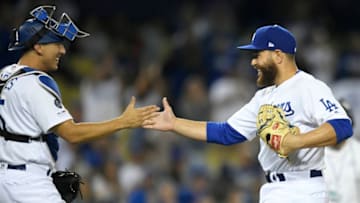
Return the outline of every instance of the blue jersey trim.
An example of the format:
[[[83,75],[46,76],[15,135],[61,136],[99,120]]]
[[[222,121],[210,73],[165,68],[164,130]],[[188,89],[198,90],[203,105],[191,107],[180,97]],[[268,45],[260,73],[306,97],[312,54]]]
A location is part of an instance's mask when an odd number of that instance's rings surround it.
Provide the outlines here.
[[[28,72],[35,71],[35,69],[29,67],[25,67],[21,69],[25,72]]]
[[[211,143],[215,143],[225,145],[229,145],[242,142],[247,141],[247,138],[230,126],[228,123],[224,122],[207,122],[206,133],[207,131],[207,142]]]
[[[40,83],[41,81],[42,86],[46,88],[48,90],[54,94],[58,97],[61,98],[61,94],[57,84],[52,78],[46,75],[40,75],[39,78]]]
[[[58,157],[59,146],[58,137],[56,134],[52,133],[48,134],[47,133],[47,137],[46,142],[50,150],[51,154],[55,161],[57,161]]]
[[[348,119],[335,119],[327,121],[334,129],[336,133],[337,141],[337,143],[339,143],[348,138],[352,136],[353,135],[353,131],[351,121]]]

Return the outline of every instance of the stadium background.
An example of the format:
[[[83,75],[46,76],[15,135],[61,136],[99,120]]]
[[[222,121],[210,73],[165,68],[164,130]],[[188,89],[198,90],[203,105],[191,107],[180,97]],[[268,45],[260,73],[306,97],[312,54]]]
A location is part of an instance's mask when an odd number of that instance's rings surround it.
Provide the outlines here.
[[[132,95],[137,97],[138,105],[159,104],[163,96],[167,96],[177,115],[191,119],[224,121],[251,98],[255,90],[255,72],[250,66],[250,56],[235,49],[238,44],[248,43],[253,32],[257,27],[267,24],[280,24],[290,29],[296,35],[298,46],[297,60],[300,68],[313,74],[333,87],[336,96],[347,99],[353,107],[355,116],[359,121],[360,83],[360,14],[358,10],[360,2],[348,0],[316,1],[312,0],[276,1],[229,0],[169,1],[162,0],[146,1],[133,0],[129,1],[106,0],[98,1],[83,0],[69,1],[1,0],[0,5],[0,66],[16,62],[18,56],[7,51],[9,33],[13,27],[22,23],[27,17],[30,9],[43,4],[57,4],[57,15],[64,11],[70,15],[80,28],[92,34],[89,38],[80,40],[70,47],[66,56],[62,58],[59,71],[52,74],[59,83],[65,104],[77,121],[98,121],[111,118],[120,114]],[[189,203],[223,202],[228,203],[248,203],[257,202],[259,186],[264,182],[263,173],[257,161],[258,140],[228,147],[194,141],[173,134],[138,129],[123,131],[113,136],[79,145],[69,145],[62,142],[58,168],[75,170],[82,174],[86,183],[83,190],[84,203],[116,203],[120,202],[141,203],[145,202],[168,203],[172,202]],[[360,134],[356,128],[356,137]]]

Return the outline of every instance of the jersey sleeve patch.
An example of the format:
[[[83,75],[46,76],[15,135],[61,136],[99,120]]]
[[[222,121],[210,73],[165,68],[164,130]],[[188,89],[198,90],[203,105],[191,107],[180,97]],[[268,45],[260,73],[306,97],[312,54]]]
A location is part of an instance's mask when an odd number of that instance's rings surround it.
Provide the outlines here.
[[[58,99],[61,101],[61,94],[57,84],[50,76],[46,75],[40,75],[38,76],[38,80],[40,84],[40,85],[52,94]]]

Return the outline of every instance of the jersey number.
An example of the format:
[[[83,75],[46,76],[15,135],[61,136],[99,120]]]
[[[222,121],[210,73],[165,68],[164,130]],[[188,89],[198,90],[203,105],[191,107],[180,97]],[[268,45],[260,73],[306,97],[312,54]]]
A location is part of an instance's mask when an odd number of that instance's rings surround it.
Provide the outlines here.
[[[321,99],[320,100],[325,107],[327,112],[328,111],[331,112],[338,109],[338,106],[337,108],[336,104],[333,103],[328,100],[324,100],[323,98]]]

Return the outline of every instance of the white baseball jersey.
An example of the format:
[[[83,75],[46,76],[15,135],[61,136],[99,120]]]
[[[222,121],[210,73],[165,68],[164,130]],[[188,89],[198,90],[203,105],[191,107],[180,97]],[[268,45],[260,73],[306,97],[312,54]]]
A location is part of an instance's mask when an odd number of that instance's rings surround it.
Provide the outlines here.
[[[2,91],[0,99],[4,100],[4,104],[0,106],[0,115],[5,122],[6,130],[11,133],[26,135],[33,137],[37,137],[42,134],[47,134],[51,128],[63,122],[72,118],[68,111],[54,94],[51,93],[51,88],[46,88],[46,86],[40,79],[41,75],[46,76],[46,79],[52,79],[43,72],[36,72],[41,74],[39,76],[31,73],[20,76],[16,76],[10,79],[5,85]],[[33,141],[29,143],[25,143],[13,141],[5,141],[3,137],[0,137],[0,161],[10,164],[21,164],[34,163],[48,166],[53,168],[55,164],[50,152],[49,148],[45,142]],[[4,80],[19,70],[25,67],[14,64],[3,68],[0,73],[0,79]]]
[[[229,124],[249,140],[256,138],[256,119],[260,106],[264,104],[270,104],[278,106],[283,109],[290,124],[297,126],[303,134],[318,127],[325,122],[332,119],[349,119],[344,110],[336,99],[328,86],[322,82],[316,79],[312,76],[302,71],[298,71],[295,75],[278,86],[271,86],[257,91],[252,100],[227,120]],[[279,158],[277,154],[260,139],[261,146],[258,158],[261,165],[264,171],[286,172],[316,169],[320,170],[324,168],[324,148],[306,148],[290,153],[288,159]]]

